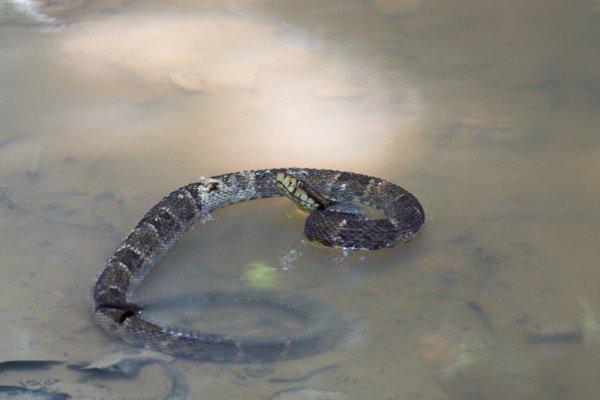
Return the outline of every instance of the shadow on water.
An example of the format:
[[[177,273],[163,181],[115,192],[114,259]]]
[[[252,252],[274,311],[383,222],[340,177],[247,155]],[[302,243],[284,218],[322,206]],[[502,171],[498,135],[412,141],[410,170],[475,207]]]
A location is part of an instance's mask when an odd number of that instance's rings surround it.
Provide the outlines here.
[[[0,203],[2,267],[0,321],[3,360],[92,361],[128,346],[103,334],[91,321],[88,300],[94,278],[120,241],[152,205],[177,187],[205,176],[246,169],[292,166],[348,170],[386,178],[416,193],[429,217],[421,237],[400,248],[349,255],[312,246],[301,237],[303,217],[284,199],[264,200],[228,207],[184,237],[140,289],[140,298],[208,289],[247,287],[259,281],[274,289],[295,291],[322,300],[340,312],[348,324],[344,337],[332,350],[303,359],[265,365],[212,364],[179,359],[172,366],[188,378],[190,399],[201,393],[210,398],[324,398],[532,399],[595,398],[599,386],[594,373],[599,366],[598,275],[593,263],[599,225],[597,172],[600,166],[598,132],[600,5],[597,1],[484,2],[427,0],[286,1],[268,2],[13,1],[0,0]],[[21,379],[54,376],[66,381],[79,379],[58,364],[45,371],[5,368],[1,385],[13,385]],[[114,398],[149,394],[119,380],[105,379]],[[166,382],[159,365],[142,369],[141,382]],[[300,383],[268,380],[302,377],[329,365],[339,365]]]

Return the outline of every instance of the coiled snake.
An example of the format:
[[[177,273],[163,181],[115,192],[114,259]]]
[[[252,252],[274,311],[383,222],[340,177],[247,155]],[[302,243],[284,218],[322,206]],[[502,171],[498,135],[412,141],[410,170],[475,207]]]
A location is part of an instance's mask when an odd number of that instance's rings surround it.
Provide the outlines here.
[[[120,337],[128,343],[172,354],[209,361],[228,362],[263,362],[301,357],[330,348],[342,331],[342,321],[339,315],[325,304],[303,296],[271,291],[210,292],[196,295],[196,302],[256,302],[285,308],[306,318],[306,326],[297,332],[277,336],[231,336],[157,325],[140,318],[142,306],[127,301],[144,278],[174,244],[197,220],[209,217],[214,210],[239,202],[285,195],[292,198],[301,208],[315,210],[306,220],[305,236],[326,246],[353,249],[375,249],[392,246],[409,241],[419,234],[425,221],[425,212],[416,197],[397,185],[378,178],[347,172],[317,169],[281,168],[238,172],[220,175],[184,186],[167,195],[147,212],[117,249],[97,278],[92,290],[91,308],[94,320],[110,334]],[[387,218],[369,220],[353,212],[337,210],[334,206],[344,202],[356,202],[368,205],[384,212]]]

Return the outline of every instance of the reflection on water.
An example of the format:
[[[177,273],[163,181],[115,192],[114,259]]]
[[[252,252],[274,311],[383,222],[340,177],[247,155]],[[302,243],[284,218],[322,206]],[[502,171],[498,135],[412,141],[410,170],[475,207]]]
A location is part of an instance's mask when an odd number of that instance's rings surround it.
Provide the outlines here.
[[[0,0],[0,166],[3,271],[0,352],[6,359],[52,357],[91,361],[124,345],[109,339],[92,324],[86,302],[94,277],[124,235],[162,195],[199,177],[249,168],[295,166],[344,169],[379,176],[406,187],[422,200],[430,217],[420,238],[400,248],[346,257],[302,243],[302,218],[285,199],[266,200],[227,208],[186,236],[140,290],[141,298],[180,291],[247,286],[249,266],[259,262],[270,270],[270,286],[316,297],[336,308],[349,323],[345,338],[331,351],[301,360],[273,364],[277,375],[299,375],[333,363],[341,366],[304,383],[309,387],[343,391],[353,398],[504,399],[593,399],[597,392],[599,296],[594,256],[599,226],[597,173],[600,167],[599,121],[600,3],[591,0],[482,2],[426,0],[389,0],[242,2],[26,1]],[[191,395],[205,393],[212,398],[264,398],[289,386],[245,374],[242,366],[203,364],[179,359],[174,365],[189,376]],[[1,383],[10,384],[33,373],[7,371]]]

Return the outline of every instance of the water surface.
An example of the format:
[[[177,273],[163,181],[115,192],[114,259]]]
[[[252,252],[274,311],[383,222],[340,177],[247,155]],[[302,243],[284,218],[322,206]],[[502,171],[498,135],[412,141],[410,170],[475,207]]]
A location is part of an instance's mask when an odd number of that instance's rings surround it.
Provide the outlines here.
[[[429,218],[421,237],[399,248],[345,257],[301,243],[302,217],[286,199],[272,199],[225,208],[184,238],[140,290],[140,297],[204,289],[248,287],[247,270],[257,261],[275,269],[271,286],[315,297],[337,309],[349,323],[346,335],[332,350],[308,358],[271,364],[272,373],[260,378],[247,373],[249,366],[178,361],[173,365],[186,374],[192,397],[262,399],[291,385],[267,382],[271,377],[298,376],[331,364],[341,365],[303,383],[309,387],[339,390],[356,399],[593,399],[598,392],[600,293],[596,257],[599,228],[600,110],[600,3],[593,1],[440,1],[436,0],[172,2],[130,1],[52,2],[52,7],[17,10],[4,0],[0,31],[0,179],[5,201],[0,202],[2,268],[0,320],[0,353],[7,359],[49,356],[87,362],[127,346],[108,337],[89,319],[88,292],[103,264],[142,215],[165,194],[200,177],[246,169],[291,166],[348,170],[381,177],[405,187],[422,200]],[[573,342],[532,343],[526,332],[536,326],[549,332],[575,326],[581,336]],[[35,373],[21,371],[3,374],[3,385]],[[59,369],[50,375],[76,379]]]

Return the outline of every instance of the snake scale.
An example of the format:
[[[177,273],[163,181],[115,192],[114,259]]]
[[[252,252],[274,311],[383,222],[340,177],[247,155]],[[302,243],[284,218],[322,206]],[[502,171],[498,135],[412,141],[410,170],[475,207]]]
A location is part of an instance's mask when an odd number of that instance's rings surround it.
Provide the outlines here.
[[[158,325],[144,320],[140,314],[142,306],[129,302],[130,297],[145,277],[182,235],[188,231],[196,221],[210,218],[210,213],[225,206],[251,200],[286,195],[290,197],[298,196],[306,200],[304,189],[310,193],[316,191],[322,197],[335,203],[352,201],[368,205],[384,212],[387,218],[377,219],[356,218],[348,213],[317,210],[310,215],[305,226],[305,235],[325,245],[353,249],[374,249],[391,246],[409,241],[419,234],[425,221],[425,213],[417,198],[401,187],[382,179],[354,173],[320,169],[282,168],[235,172],[202,179],[178,189],[167,195],[150,209],[119,246],[97,278],[92,290],[91,308],[94,321],[111,334],[131,344],[176,355],[217,362],[261,362],[296,358],[319,352],[331,347],[342,332],[343,323],[339,315],[325,304],[303,296],[273,291],[210,292],[196,295],[197,302],[251,302],[284,308],[305,318],[307,322],[302,329],[288,334],[269,336],[232,336]],[[286,189],[285,184],[297,185]]]

